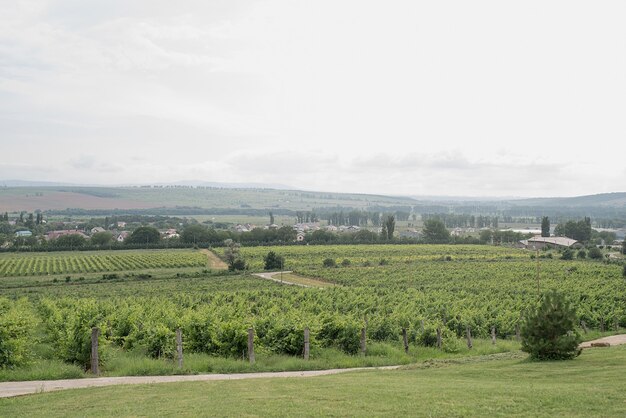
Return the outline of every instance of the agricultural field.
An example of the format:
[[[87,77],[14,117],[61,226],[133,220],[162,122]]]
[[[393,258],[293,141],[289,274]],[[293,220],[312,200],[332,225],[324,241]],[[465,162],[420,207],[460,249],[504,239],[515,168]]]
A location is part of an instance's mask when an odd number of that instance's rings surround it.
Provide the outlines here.
[[[33,276],[65,274],[72,274],[125,271],[168,268],[201,267],[207,266],[207,257],[199,252],[191,250],[135,250],[131,251],[65,252],[54,253],[10,253],[0,254],[0,277]]]
[[[63,375],[70,364],[79,375],[89,368],[89,339],[92,326],[100,329],[104,375],[191,373],[221,371],[297,370],[315,368],[412,363],[441,355],[454,357],[517,350],[516,333],[525,311],[538,301],[538,293],[556,288],[566,295],[590,330],[586,337],[596,336],[598,327],[615,332],[626,326],[626,289],[621,266],[591,260],[577,261],[559,260],[556,251],[552,258],[531,259],[532,252],[505,247],[446,245],[340,245],[328,246],[242,247],[241,254],[249,265],[249,272],[239,273],[201,269],[158,277],[120,276],[112,281],[96,277],[56,282],[46,278],[29,281],[27,286],[19,286],[20,277],[0,279],[0,324],[16,335],[12,361],[13,372],[0,373],[0,380],[15,380],[17,375],[43,379]],[[324,288],[285,286],[249,274],[261,270],[263,257],[271,250],[285,257],[285,267],[299,275],[338,285]],[[175,353],[175,330],[181,328],[186,356],[191,359],[182,371],[175,368],[173,360]],[[257,363],[253,366],[241,360],[246,357],[248,328],[254,328]],[[304,327],[311,331],[311,361],[302,360]],[[361,328],[366,328],[368,353],[359,357]],[[463,339],[468,326],[476,339],[473,350],[468,350]],[[36,372],[42,361],[55,365],[48,374]],[[442,350],[433,347],[437,327],[442,331]],[[402,329],[406,329],[409,352],[405,353],[402,346]],[[323,268],[324,259],[335,259],[338,268]],[[497,331],[497,345],[488,342],[492,327]],[[67,253],[58,257],[72,257],[81,253]],[[183,251],[171,251],[173,255],[188,254]]]

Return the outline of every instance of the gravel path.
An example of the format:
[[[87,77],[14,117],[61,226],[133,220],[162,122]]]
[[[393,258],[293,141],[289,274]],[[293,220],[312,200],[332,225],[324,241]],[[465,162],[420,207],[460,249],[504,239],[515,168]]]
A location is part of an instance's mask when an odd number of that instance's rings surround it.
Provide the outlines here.
[[[372,370],[394,370],[401,366],[387,366],[383,367],[369,367],[307,371],[277,372],[252,373],[184,375],[174,376],[144,376],[110,377],[40,381],[0,382],[0,398],[4,398],[60,390],[108,386],[181,382],[200,381],[215,381],[270,378],[290,378],[323,376],[355,371]]]
[[[295,283],[278,279],[274,277],[274,276],[278,275],[280,278],[280,272],[270,272],[266,273],[254,273],[253,275],[264,279],[288,285],[291,285],[305,287],[312,287],[304,284],[296,283]],[[287,274],[292,273],[292,271],[283,271],[282,274]]]
[[[588,341],[584,342],[579,345],[580,348],[591,348],[591,343],[607,343],[611,346],[617,345],[626,344],[626,334],[622,334],[620,335],[616,335],[600,338],[592,341]]]

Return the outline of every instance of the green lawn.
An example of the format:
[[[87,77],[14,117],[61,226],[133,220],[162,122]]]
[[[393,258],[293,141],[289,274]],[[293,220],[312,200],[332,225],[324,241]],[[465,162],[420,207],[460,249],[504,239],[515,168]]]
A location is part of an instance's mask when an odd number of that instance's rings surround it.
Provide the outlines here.
[[[530,362],[513,354],[425,363],[404,370],[356,372],[326,377],[162,384],[85,389],[43,394],[0,400],[0,416],[286,416],[458,416],[553,417],[626,416],[626,378],[626,346],[612,348],[586,350],[577,360],[562,362]]]

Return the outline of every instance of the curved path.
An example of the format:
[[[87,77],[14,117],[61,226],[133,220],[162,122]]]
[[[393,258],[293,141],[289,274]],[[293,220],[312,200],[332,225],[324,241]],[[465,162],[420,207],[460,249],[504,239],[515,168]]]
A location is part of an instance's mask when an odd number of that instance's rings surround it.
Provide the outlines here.
[[[330,375],[354,371],[373,370],[394,370],[402,366],[384,366],[382,367],[368,367],[305,371],[276,372],[221,374],[181,375],[167,376],[142,376],[108,377],[76,379],[38,381],[0,382],[0,398],[10,397],[61,390],[118,385],[126,385],[183,382],[198,381],[214,381],[271,378],[292,378]]]
[[[611,346],[617,345],[626,344],[626,334],[622,334],[620,335],[614,335],[601,338],[595,340],[589,341],[584,342],[579,345],[580,348],[591,348],[591,343],[607,343]]]
[[[274,276],[278,275],[282,272],[268,272],[266,273],[254,273],[253,275],[264,279],[269,280],[283,284],[287,285],[291,285],[305,287],[312,287],[304,284],[290,282],[275,278]],[[291,271],[284,271],[281,273],[286,274],[294,273]]]

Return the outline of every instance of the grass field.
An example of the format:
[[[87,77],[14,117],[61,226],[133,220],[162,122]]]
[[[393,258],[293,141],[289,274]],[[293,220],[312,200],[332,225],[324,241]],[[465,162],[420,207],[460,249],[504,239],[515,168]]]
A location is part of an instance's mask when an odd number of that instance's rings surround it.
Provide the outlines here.
[[[431,362],[396,371],[377,371],[357,372],[325,377],[161,384],[84,389],[34,395],[10,399],[0,399],[0,415],[18,417],[107,416],[398,416],[451,417],[486,416],[495,417],[565,417],[626,416],[624,396],[626,389],[626,348],[622,347],[586,350],[576,360],[560,362],[530,362],[514,354],[461,359],[454,361]]]

